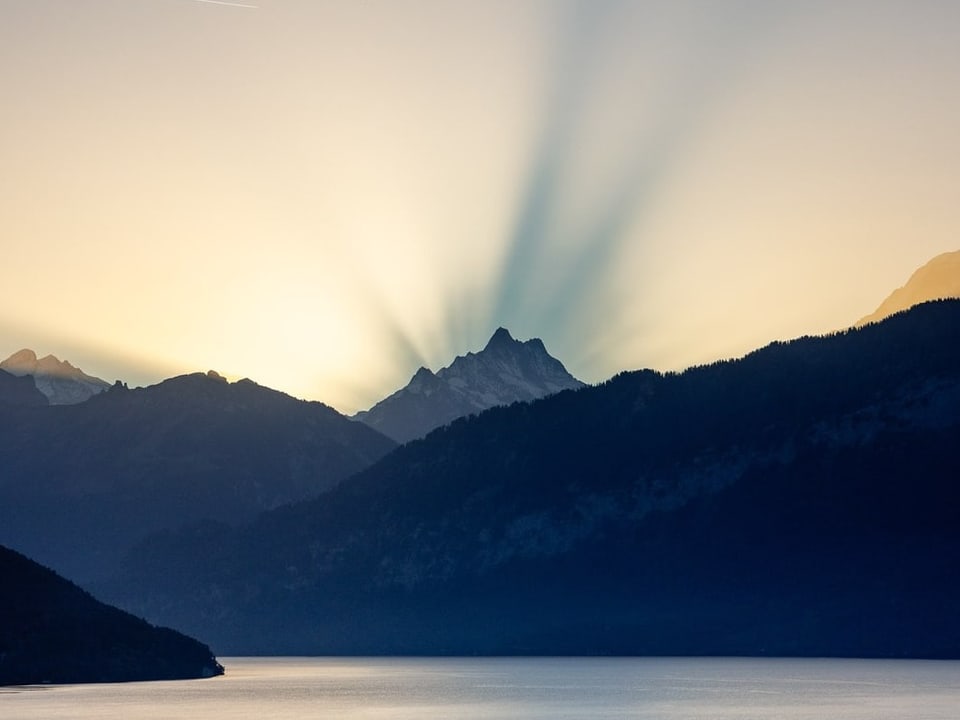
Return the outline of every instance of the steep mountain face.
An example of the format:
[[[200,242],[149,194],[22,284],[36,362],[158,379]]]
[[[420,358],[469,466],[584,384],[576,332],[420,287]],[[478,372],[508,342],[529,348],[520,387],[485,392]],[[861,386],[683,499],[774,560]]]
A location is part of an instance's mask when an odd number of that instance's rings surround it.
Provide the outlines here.
[[[896,290],[881,303],[877,310],[858,321],[857,326],[879,321],[893,314],[930,300],[960,297],[960,250],[939,255],[913,273],[906,284]]]
[[[146,617],[205,631],[215,648],[224,653],[627,654],[812,655],[960,657],[960,576],[954,571],[960,559],[960,300],[923,305],[878,324],[832,336],[774,344],[740,359],[667,375],[648,371],[621,374],[605,384],[468,417],[396,450],[377,464],[314,500],[268,512],[244,528],[223,532],[203,528],[146,541],[103,589],[112,600]]]
[[[0,685],[161,680],[212,677],[224,672],[207,646],[172,630],[153,627],[144,621],[100,602],[65,579],[10,549],[0,546]]]
[[[567,372],[562,363],[548,354],[541,340],[533,339],[523,342],[515,340],[505,328],[499,328],[481,352],[457,357],[452,364],[435,373],[421,367],[407,385],[368,410],[358,413],[353,417],[401,443],[424,436],[429,432],[458,418],[497,406],[536,399],[565,390],[583,387],[582,383]]]
[[[150,533],[203,521],[231,523],[247,520],[260,511],[315,495],[374,462],[394,447],[393,441],[317,402],[304,402],[245,380],[230,384],[214,373],[181,376],[150,387],[131,390],[118,386],[79,405],[39,407],[0,407],[0,541],[82,582],[105,573],[123,552]]]
[[[110,384],[103,380],[86,374],[66,361],[61,361],[51,354],[39,359],[33,350],[22,349],[0,363],[0,368],[16,376],[28,376],[32,377],[37,389],[45,395],[51,405],[75,404],[80,403],[109,388]]]

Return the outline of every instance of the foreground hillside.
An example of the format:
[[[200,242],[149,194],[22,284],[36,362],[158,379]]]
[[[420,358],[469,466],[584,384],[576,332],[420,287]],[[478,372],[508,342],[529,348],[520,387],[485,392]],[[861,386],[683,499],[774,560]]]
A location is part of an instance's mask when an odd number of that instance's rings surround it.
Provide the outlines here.
[[[315,500],[269,512],[240,532],[203,528],[143,544],[108,588],[111,597],[147,617],[205,633],[218,651],[232,653],[570,653],[811,655],[960,657],[960,576],[954,571],[960,558],[960,301],[923,305],[879,324],[828,337],[777,343],[738,360],[666,375],[648,371],[621,374],[607,383],[463,419],[399,449],[376,465]]]
[[[0,685],[52,683],[105,682],[199,678],[223,674],[223,669],[205,645],[172,630],[153,627],[142,620],[99,602],[76,586],[12,550],[0,546]]]
[[[242,522],[267,509],[315,495],[378,460],[396,444],[367,427],[351,421],[322,403],[301,401],[247,380],[231,383],[213,373],[179,376],[151,387],[129,390],[119,385],[76,406],[22,407],[0,403],[0,541],[83,583],[109,572],[122,554],[147,534],[201,521]]]

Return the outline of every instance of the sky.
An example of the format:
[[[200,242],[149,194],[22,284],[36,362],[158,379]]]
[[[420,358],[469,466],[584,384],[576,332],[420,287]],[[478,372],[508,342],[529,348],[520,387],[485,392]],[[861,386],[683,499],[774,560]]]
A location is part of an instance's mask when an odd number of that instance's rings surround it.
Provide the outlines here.
[[[421,364],[437,371],[458,355],[480,349],[499,325],[520,339],[539,337],[573,374],[590,383],[642,366],[668,370],[744,354],[773,340],[835,331],[866,315],[931,257],[960,247],[960,3],[950,0],[670,0],[243,0],[0,0],[0,357],[25,347],[59,356],[104,379],[146,385],[177,374],[212,369],[351,412],[365,408],[405,384]]]

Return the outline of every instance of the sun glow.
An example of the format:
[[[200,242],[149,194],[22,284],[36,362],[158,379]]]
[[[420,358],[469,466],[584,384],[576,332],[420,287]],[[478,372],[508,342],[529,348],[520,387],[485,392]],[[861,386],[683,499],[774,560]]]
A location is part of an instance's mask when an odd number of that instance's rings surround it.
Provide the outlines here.
[[[0,65],[8,111],[0,121],[0,223],[4,236],[0,281],[0,354],[35,344],[109,380],[153,383],[172,373],[212,368],[351,411],[368,406],[405,382],[421,364],[435,369],[483,343],[500,324],[521,337],[539,336],[575,375],[592,382],[634,367],[674,368],[743,352],[773,339],[836,329],[862,317],[927,258],[955,248],[960,216],[960,100],[952,89],[960,72],[960,12],[952,4],[736,2],[553,1],[456,3],[270,1],[247,13],[205,2],[35,2],[8,3],[0,27]]]

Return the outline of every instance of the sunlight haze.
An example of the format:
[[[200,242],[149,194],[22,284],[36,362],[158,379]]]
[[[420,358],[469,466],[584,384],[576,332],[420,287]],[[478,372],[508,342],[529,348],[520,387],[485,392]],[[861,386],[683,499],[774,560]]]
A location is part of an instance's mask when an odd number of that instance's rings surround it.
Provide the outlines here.
[[[421,364],[436,370],[462,353],[479,350],[499,325],[522,339],[537,337],[581,380],[597,383],[626,368],[672,369],[738,355],[777,339],[837,330],[865,316],[931,257],[960,247],[960,3],[938,0],[912,2],[535,0],[367,0],[356,2],[309,0],[0,0],[0,75],[5,101],[0,126],[0,359],[24,347],[56,355],[101,378],[148,385],[175,374],[212,369],[351,412],[368,407],[407,382]]]

